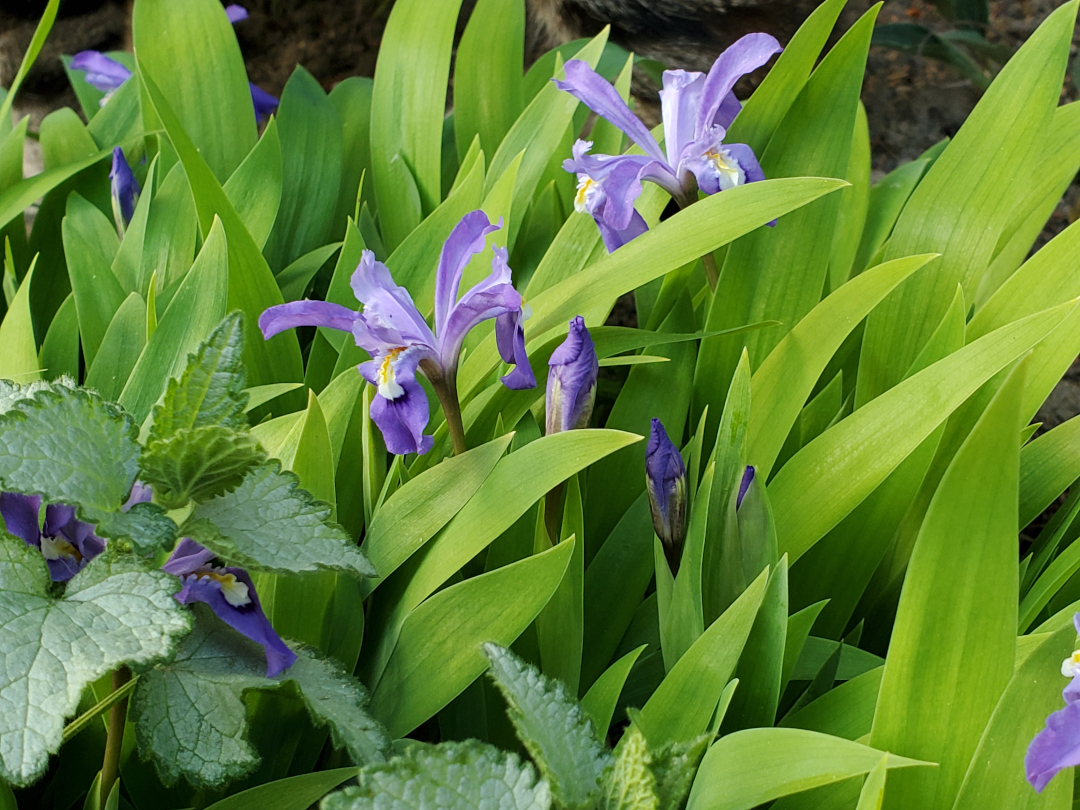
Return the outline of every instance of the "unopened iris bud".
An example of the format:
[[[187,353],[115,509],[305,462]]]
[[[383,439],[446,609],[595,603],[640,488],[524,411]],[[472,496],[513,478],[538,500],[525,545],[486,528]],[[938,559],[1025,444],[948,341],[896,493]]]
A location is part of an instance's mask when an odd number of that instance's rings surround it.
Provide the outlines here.
[[[552,354],[549,360],[549,371],[546,393],[546,435],[569,430],[587,427],[593,410],[599,366],[593,342],[581,315],[570,320],[567,338]]]
[[[652,418],[651,431],[646,451],[646,482],[653,524],[656,533],[662,543],[668,563],[673,575],[678,571],[685,535],[687,503],[687,484],[685,464],[679,451],[670,440],[660,419]]]
[[[747,466],[744,471],[739,487],[737,496],[736,509],[740,508],[746,494],[754,479],[756,472],[754,466]]]
[[[133,216],[141,190],[126,160],[120,147],[116,147],[113,152],[112,167],[109,174],[113,209],[118,231],[121,235]]]

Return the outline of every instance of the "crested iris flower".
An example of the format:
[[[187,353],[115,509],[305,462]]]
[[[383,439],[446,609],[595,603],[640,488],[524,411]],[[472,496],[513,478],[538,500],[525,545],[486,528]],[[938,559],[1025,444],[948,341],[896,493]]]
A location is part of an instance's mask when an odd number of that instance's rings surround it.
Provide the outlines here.
[[[92,525],[76,520],[74,507],[60,504],[49,504],[45,510],[44,526],[39,526],[39,514],[42,497],[5,492],[0,492],[0,514],[9,533],[24,540],[29,545],[39,549],[46,561],[52,581],[67,582],[91,560],[105,549],[105,541],[95,535]]]
[[[118,230],[122,233],[124,228],[129,224],[135,209],[141,189],[131,170],[120,147],[115,147],[113,151],[112,167],[109,174],[113,211]]]
[[[351,280],[353,292],[364,308],[358,312],[331,302],[302,300],[271,307],[260,316],[259,325],[267,340],[285,329],[306,325],[326,327],[352,333],[355,343],[373,358],[358,367],[362,376],[378,389],[370,413],[382,433],[388,450],[394,454],[425,453],[432,449],[433,439],[422,434],[429,418],[427,396],[415,377],[418,368],[431,383],[443,406],[456,452],[465,450],[456,386],[458,362],[466,334],[482,322],[494,318],[497,346],[504,361],[516,367],[501,380],[510,389],[534,388],[536,383],[525,349],[522,321],[527,317],[521,296],[512,285],[506,249],[495,247],[491,275],[457,298],[463,272],[473,255],[484,250],[486,235],[501,228],[501,223],[492,225],[482,210],[468,213],[447,237],[437,266],[433,332],[404,287],[396,286],[387,267],[366,250]]]
[[[646,482],[654,528],[662,543],[669,566],[673,575],[677,574],[685,535],[687,495],[686,468],[680,452],[670,440],[660,420],[654,417],[651,422],[651,432],[646,451]]]
[[[231,4],[224,8],[229,22],[235,25],[236,23],[247,19],[249,15],[247,9],[237,4]]]
[[[682,207],[695,201],[697,189],[708,195],[765,177],[750,146],[722,143],[728,129],[741,107],[731,90],[739,78],[765,64],[781,47],[774,37],[760,32],[742,37],[719,56],[707,74],[680,70],[664,71],[661,96],[665,152],[612,86],[583,61],[573,59],[565,65],[565,80],[555,80],[559,88],[575,96],[593,111],[621,130],[643,150],[643,155],[588,155],[592,143],[580,140],[573,146],[573,157],[562,165],[579,179],[574,209],[594,216],[609,253],[647,230],[643,217],[632,207],[642,190],[641,181],[650,180],[668,191]]]
[[[1080,649],[1062,662],[1061,675],[1072,679],[1062,692],[1066,703],[1063,708],[1049,715],[1044,729],[1038,733],[1029,745],[1025,760],[1026,779],[1040,793],[1057,773],[1064,768],[1080,765]],[[1080,613],[1076,613],[1072,621],[1080,634]]]
[[[739,487],[737,496],[736,509],[740,507],[747,492],[754,479],[756,472],[755,467],[751,466],[747,466],[744,471]]]
[[[567,338],[552,354],[549,360],[549,371],[546,393],[546,435],[587,426],[593,410],[599,366],[593,342],[581,315],[570,320]]]
[[[178,602],[185,605],[195,602],[206,603],[218,617],[240,633],[263,647],[267,663],[267,677],[273,677],[291,666],[296,660],[296,655],[282,640],[273,628],[262,608],[252,580],[244,569],[235,567],[222,567],[211,565],[215,554],[189,538],[183,538],[161,569],[180,578],[184,588],[174,596]]]
[[[106,95],[99,102],[103,106],[120,86],[132,76],[131,71],[121,63],[98,51],[88,50],[75,54],[70,64],[71,69],[85,71],[85,81]],[[261,123],[278,108],[279,102],[275,97],[250,82],[249,87],[257,122]],[[247,18],[247,11],[236,4],[225,9],[230,21],[234,23]]]

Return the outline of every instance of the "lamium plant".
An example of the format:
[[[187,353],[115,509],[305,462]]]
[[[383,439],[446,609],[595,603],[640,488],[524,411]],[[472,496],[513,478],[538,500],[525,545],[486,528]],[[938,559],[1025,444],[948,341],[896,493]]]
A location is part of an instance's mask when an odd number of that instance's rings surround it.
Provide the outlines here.
[[[372,79],[352,76],[327,90],[299,66],[277,100],[250,84],[235,33],[247,11],[215,0],[134,0],[131,52],[85,52],[62,59],[80,108],[54,111],[34,133],[10,112],[61,5],[51,0],[14,82],[0,98],[0,234],[5,252],[0,345],[0,808],[175,810],[421,808],[957,810],[1072,807],[1080,725],[1074,691],[1080,584],[1080,420],[1039,427],[1035,415],[1080,352],[1080,224],[1042,241],[1043,228],[1080,167],[1080,106],[1060,103],[1079,0],[1061,3],[1002,68],[956,136],[871,183],[871,134],[859,98],[879,6],[834,33],[846,0],[826,0],[783,47],[766,29],[734,42],[704,75],[673,69],[660,74],[661,122],[653,129],[636,117],[629,91],[637,60],[600,33],[523,64],[525,0],[477,0],[454,47],[461,0],[395,0]],[[44,172],[21,176],[27,138],[40,140]],[[758,80],[752,95],[734,89],[748,73]]]

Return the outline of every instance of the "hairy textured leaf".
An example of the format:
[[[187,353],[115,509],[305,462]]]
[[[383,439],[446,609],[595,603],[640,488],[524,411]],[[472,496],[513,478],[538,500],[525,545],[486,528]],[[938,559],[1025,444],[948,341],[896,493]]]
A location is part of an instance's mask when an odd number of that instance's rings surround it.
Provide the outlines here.
[[[49,596],[50,578],[41,552],[12,537],[0,537],[0,650],[5,651],[0,660],[0,777],[16,786],[31,783],[47,768],[49,755],[61,746],[64,719],[75,712],[84,687],[122,664],[149,664],[170,654],[177,638],[190,628],[189,616],[171,597],[179,585],[173,576],[144,568],[133,559],[113,553],[101,555],[71,580],[62,599]]]
[[[492,746],[475,741],[461,743],[444,743],[436,746],[419,743],[411,744],[401,756],[384,765],[364,768],[359,775],[359,785],[331,795],[322,801],[321,810],[464,810],[547,810],[551,805],[551,792],[545,779],[538,780],[531,765],[521,762],[515,754],[502,752]]]
[[[599,810],[660,810],[656,779],[651,767],[653,761],[645,737],[636,724],[631,723],[619,744],[614,765],[606,782],[605,789],[599,805]]]
[[[508,703],[508,715],[527,750],[551,784],[554,797],[561,807],[584,810],[593,807],[599,793],[604,772],[611,764],[611,757],[598,741],[590,719],[577,702],[571,698],[562,682],[547,677],[506,649],[490,643],[483,646],[491,664],[490,675]]]
[[[249,433],[236,431],[221,425],[206,425],[192,429],[184,429],[164,440],[151,443],[143,453],[140,464],[143,482],[153,486],[155,495],[160,503],[168,508],[180,508],[191,500],[202,501],[235,489],[242,481],[245,475],[265,460],[265,455],[256,439]]]
[[[196,629],[187,637],[173,662],[142,673],[133,695],[130,711],[140,749],[152,759],[164,784],[173,786],[182,776],[197,787],[217,786],[255,770],[260,757],[247,739],[248,727],[244,693],[250,690],[273,690],[293,681],[315,722],[330,725],[335,745],[343,745],[357,762],[382,762],[390,743],[383,730],[366,714],[367,691],[334,663],[319,659],[305,648],[297,648],[298,662],[274,679],[265,677],[265,660],[262,648],[214,618],[207,607],[196,605]]]
[[[199,540],[221,557],[241,565],[274,572],[301,573],[324,569],[342,569],[361,576],[375,576],[375,570],[343,529],[329,522],[331,509],[299,487],[297,476],[281,471],[279,463],[271,461],[250,473],[236,490],[197,506],[190,517],[188,528],[198,534]]]
[[[150,443],[167,438],[182,429],[216,425],[238,428],[246,424],[244,411],[247,401],[242,361],[243,345],[243,315],[239,312],[232,312],[225,318],[188,358],[187,366],[179,379],[170,379],[163,403],[154,409],[154,423],[150,435]]]

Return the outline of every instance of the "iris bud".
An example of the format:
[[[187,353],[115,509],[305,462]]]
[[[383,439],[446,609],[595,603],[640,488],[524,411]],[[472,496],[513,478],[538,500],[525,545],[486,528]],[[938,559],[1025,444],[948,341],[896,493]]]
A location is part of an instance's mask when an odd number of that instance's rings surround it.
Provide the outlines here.
[[[569,430],[587,427],[593,410],[599,366],[593,343],[582,316],[577,316],[570,321],[567,339],[551,354],[546,393],[546,435]]]
[[[740,508],[747,492],[754,479],[756,471],[753,466],[747,466],[744,471],[738,490],[736,505],[736,509]]]
[[[113,210],[118,230],[121,235],[133,216],[141,189],[132,172],[120,147],[116,147],[113,152],[112,166],[109,175]]]
[[[678,571],[685,535],[687,503],[687,482],[685,465],[679,451],[670,440],[660,420],[652,418],[650,438],[646,450],[646,482],[654,528],[662,543],[668,563],[674,576]]]

